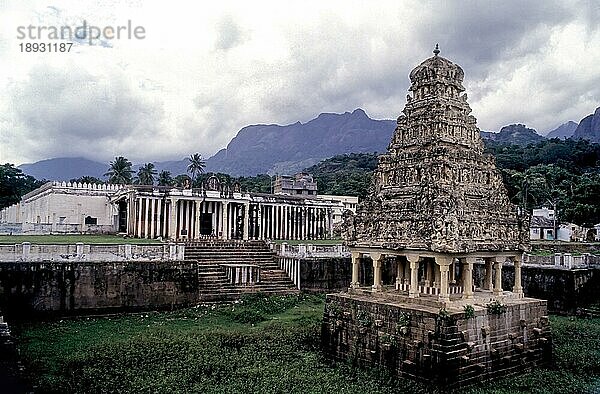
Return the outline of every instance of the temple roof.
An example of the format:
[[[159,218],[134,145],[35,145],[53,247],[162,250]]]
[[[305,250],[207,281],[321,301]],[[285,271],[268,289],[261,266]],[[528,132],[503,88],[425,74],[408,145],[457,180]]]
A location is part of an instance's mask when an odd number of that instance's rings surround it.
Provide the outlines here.
[[[411,71],[409,77],[412,84],[411,88],[408,90],[415,90],[419,85],[430,84],[438,82],[446,83],[450,83],[458,87],[461,92],[465,90],[462,84],[464,77],[464,71],[460,66],[445,58],[438,55],[439,51],[437,45],[433,56],[425,60]]]
[[[434,56],[425,60],[410,73],[411,84],[409,95],[386,154],[380,156],[369,194],[358,208],[356,216],[346,224],[346,241],[351,246],[374,248],[421,250],[449,253],[466,253],[480,251],[516,251],[525,249],[528,241],[528,225],[509,199],[493,157],[483,153],[483,145],[475,119],[472,115],[462,84],[464,73],[460,66],[440,56],[437,47]]]

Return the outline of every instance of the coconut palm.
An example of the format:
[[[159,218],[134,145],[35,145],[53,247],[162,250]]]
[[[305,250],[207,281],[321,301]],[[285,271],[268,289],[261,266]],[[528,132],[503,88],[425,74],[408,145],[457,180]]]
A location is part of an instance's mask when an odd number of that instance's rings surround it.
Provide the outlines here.
[[[196,181],[198,175],[204,172],[204,169],[206,165],[200,153],[193,153],[188,159],[190,163],[187,168],[187,172],[189,172],[192,176],[192,181]]]
[[[164,170],[159,173],[158,178],[158,185],[161,186],[171,186],[174,184],[174,180],[172,176],[170,171]]]
[[[110,167],[108,172],[103,175],[109,177],[108,182],[112,184],[132,184],[132,164],[129,160],[122,156],[118,156],[120,157],[115,157],[115,160],[110,163]]]
[[[154,176],[158,174],[153,163],[147,163],[139,168],[137,176],[136,183],[142,185],[154,185]]]

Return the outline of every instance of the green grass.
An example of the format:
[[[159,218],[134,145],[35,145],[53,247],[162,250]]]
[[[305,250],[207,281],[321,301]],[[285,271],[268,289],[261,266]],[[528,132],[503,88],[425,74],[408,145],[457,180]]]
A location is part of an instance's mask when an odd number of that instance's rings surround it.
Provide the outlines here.
[[[137,393],[141,392],[164,393],[390,393],[400,392],[423,393],[434,391],[431,387],[403,379],[395,379],[384,371],[376,369],[362,369],[343,363],[333,366],[324,359],[319,349],[320,327],[324,302],[323,296],[305,295],[267,298],[260,295],[245,299],[243,303],[219,307],[207,305],[179,311],[32,323],[14,327],[20,341],[21,353],[39,393],[93,393],[108,392]],[[600,319],[590,320],[551,316],[555,348],[555,367],[538,369],[530,373],[469,389],[464,393],[578,393],[593,392],[591,387],[600,387]]]
[[[160,241],[148,239],[126,238],[115,235],[0,235],[0,244],[15,244],[25,242],[29,242],[33,244],[74,244],[80,242],[88,244],[147,244],[160,243]]]

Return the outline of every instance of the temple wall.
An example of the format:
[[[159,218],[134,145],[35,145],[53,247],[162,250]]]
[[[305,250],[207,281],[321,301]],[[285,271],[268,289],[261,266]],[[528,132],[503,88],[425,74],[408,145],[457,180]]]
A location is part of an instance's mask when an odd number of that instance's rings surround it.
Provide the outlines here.
[[[540,267],[522,266],[522,285],[526,296],[547,300],[549,312],[564,313],[575,313],[577,308],[584,307],[600,302],[600,270],[591,268],[570,270],[551,267]],[[300,259],[301,266],[301,289],[309,291],[339,291],[348,289],[351,279],[351,260],[347,258],[322,258],[318,259]],[[364,284],[373,283],[373,267],[370,259],[362,258],[359,274],[360,282]],[[511,290],[514,284],[514,267],[510,265],[503,265],[503,289]],[[384,284],[394,284],[396,272],[394,263],[386,263],[382,268],[382,278]],[[484,274],[484,266],[477,263],[474,267],[474,284],[478,287],[482,286]]]
[[[547,300],[548,310],[555,313],[575,313],[578,308],[586,307],[592,304],[600,302],[600,270],[591,268],[570,270],[551,267],[540,267],[522,266],[522,284],[525,296]],[[503,279],[502,284],[504,290],[511,290],[514,282],[514,267],[506,264],[503,268]],[[474,284],[479,287],[483,281],[484,273],[484,265],[474,265]]]
[[[198,299],[198,268],[196,263],[177,261],[168,261],[140,262],[136,261],[98,262],[0,262],[0,307],[8,316],[30,318],[35,315],[43,314],[62,315],[97,312],[149,310],[194,305]]]
[[[81,261],[99,262],[136,261],[163,261],[184,260],[185,245],[172,243],[166,244],[135,245],[131,244],[86,244],[82,243],[70,244],[33,244],[26,242],[19,244],[0,244],[0,262],[48,262],[58,262]]]
[[[507,305],[505,311],[495,315],[482,307],[474,312],[474,317],[468,318],[462,313],[454,313],[446,317],[433,310],[421,310],[406,306],[400,306],[342,294],[327,295],[322,331],[322,345],[326,354],[333,359],[365,365],[376,365],[385,367],[393,374],[418,380],[431,381],[445,389],[461,387],[474,383],[519,373],[538,365],[549,363],[551,359],[551,341],[545,301],[526,299],[514,305]]]

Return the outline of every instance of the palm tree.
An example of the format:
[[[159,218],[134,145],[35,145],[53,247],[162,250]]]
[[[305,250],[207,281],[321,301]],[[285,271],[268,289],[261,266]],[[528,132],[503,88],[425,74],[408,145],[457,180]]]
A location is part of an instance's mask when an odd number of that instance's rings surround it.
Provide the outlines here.
[[[120,157],[115,157],[115,160],[110,163],[110,167],[108,172],[103,175],[109,177],[108,182],[112,184],[132,184],[132,164],[129,160],[122,156],[118,156]]]
[[[164,170],[159,173],[158,178],[158,186],[171,186],[175,183],[173,179],[170,171]]]
[[[142,185],[154,185],[154,176],[158,174],[153,163],[147,163],[139,168],[137,176],[136,183]]]
[[[102,184],[106,182],[96,177],[85,175],[87,176],[82,176],[78,178],[73,178],[69,180],[69,182],[74,183],[79,183],[98,184]]]
[[[192,177],[192,181],[196,181],[198,174],[204,173],[204,169],[206,165],[204,160],[202,158],[201,154],[197,153],[193,153],[188,159],[190,163],[187,168],[187,172],[191,173]]]

